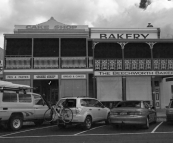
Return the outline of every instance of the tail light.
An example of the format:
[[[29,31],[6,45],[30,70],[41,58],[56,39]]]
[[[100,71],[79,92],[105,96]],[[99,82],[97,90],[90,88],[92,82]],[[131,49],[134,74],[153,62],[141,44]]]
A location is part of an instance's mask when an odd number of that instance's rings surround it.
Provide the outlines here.
[[[82,109],[79,107],[77,107],[76,110],[76,114],[80,114],[80,113]]]

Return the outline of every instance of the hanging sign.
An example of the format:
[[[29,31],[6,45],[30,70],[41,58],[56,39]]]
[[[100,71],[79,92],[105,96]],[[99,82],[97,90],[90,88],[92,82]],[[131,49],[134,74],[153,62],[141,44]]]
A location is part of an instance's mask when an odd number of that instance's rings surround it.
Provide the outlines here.
[[[34,79],[58,79],[58,75],[34,75]]]
[[[6,77],[5,75],[6,79],[13,79],[11,80],[15,79],[13,80],[18,79],[24,79],[22,80],[26,79],[30,79],[30,75],[6,75]]]
[[[73,75],[61,75],[61,78],[64,79],[85,79],[86,77],[86,75],[82,74],[77,74]]]

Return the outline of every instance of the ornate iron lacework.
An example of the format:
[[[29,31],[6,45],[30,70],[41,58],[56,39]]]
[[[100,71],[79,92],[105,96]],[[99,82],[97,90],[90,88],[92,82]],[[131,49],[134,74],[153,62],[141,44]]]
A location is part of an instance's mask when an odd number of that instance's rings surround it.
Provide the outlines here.
[[[125,62],[125,70],[130,70],[131,64],[131,60],[130,59],[126,59]]]
[[[150,59],[146,59],[146,68],[145,66],[146,70],[151,70],[151,60]]]
[[[155,59],[153,60],[154,66],[154,70],[159,70],[160,68],[160,60],[159,59]]]
[[[100,60],[95,60],[95,70],[100,70],[100,62],[101,64]]]
[[[139,59],[139,70],[144,70],[145,68],[145,60],[143,59]]]
[[[117,60],[117,70],[122,70],[122,60]]]
[[[138,59],[134,60],[135,59],[131,60],[132,65],[131,63],[132,67],[132,70],[137,70],[138,68]]]
[[[109,60],[109,69],[111,70],[115,70],[116,68],[116,60]]]
[[[168,59],[168,69],[171,70],[173,69],[173,59]]]
[[[167,68],[167,60],[166,59],[162,59],[160,60],[161,64],[161,68],[162,70],[166,70]]]
[[[101,70],[108,70],[108,64],[107,60],[101,60]]]

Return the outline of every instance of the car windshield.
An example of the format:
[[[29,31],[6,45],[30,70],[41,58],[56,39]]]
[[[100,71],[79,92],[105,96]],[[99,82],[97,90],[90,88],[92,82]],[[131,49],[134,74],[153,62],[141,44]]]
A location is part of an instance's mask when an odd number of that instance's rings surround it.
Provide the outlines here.
[[[141,108],[141,102],[139,101],[127,101],[125,102],[119,102],[116,107],[118,108],[121,107],[132,107]]]

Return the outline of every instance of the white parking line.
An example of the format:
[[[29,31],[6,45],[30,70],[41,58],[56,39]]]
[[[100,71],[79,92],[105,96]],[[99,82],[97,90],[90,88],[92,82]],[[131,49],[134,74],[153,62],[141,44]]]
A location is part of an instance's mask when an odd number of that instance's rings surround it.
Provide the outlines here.
[[[96,127],[89,130],[83,131],[76,134],[73,135],[78,135],[86,132],[89,131],[102,127],[107,126],[105,125],[97,127]]]
[[[162,122],[154,128],[151,133],[154,133],[157,129],[163,122]]]
[[[83,134],[78,136],[74,135],[54,135],[40,136],[22,136],[8,137],[4,137],[0,136],[0,139],[4,139],[2,138],[7,139],[11,139],[15,138],[13,139],[20,138],[40,138],[55,137],[74,137],[89,136],[111,136],[126,135],[138,135],[147,134],[151,134],[151,132],[144,132],[140,133],[124,133],[110,134]],[[171,133],[172,135],[173,132],[156,132],[153,134],[164,134],[167,133],[165,134]]]
[[[17,133],[22,133],[34,130],[43,129],[53,127],[58,125],[54,125],[52,126],[45,127],[41,128],[38,128],[27,130],[16,132],[8,134],[2,135],[0,137],[5,137],[10,135],[19,134]]]

